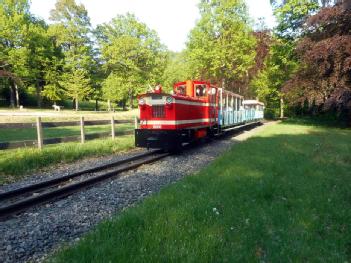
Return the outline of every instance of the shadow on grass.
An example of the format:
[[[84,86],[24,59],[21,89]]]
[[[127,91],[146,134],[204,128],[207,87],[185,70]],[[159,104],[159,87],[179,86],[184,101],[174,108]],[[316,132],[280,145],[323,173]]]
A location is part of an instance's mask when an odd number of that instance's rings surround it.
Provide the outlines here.
[[[351,181],[350,171],[351,167],[351,132],[342,132],[338,129],[326,130],[294,135],[273,135],[269,137],[255,137],[237,145],[202,171],[166,188],[136,207],[127,210],[112,220],[104,223],[75,246],[58,254],[54,261],[63,262],[100,262],[104,261],[119,262],[278,262],[291,261],[295,262],[316,261],[346,262],[351,256],[351,195],[349,188]],[[289,132],[289,125],[278,125],[281,131]],[[200,158],[211,158],[204,153]]]
[[[326,127],[333,128],[341,128],[346,129],[351,127],[351,123],[349,123],[346,121],[340,120],[335,117],[315,117],[305,116],[303,117],[294,117],[288,118],[283,121],[283,123],[290,124],[296,124],[301,125]]]

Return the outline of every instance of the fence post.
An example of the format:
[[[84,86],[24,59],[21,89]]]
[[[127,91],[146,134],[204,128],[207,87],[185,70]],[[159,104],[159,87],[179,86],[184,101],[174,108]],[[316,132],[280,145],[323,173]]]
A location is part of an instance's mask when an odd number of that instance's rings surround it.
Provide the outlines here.
[[[80,120],[81,136],[81,143],[85,143],[85,139],[84,124],[84,117],[82,116],[81,115]]]
[[[38,149],[40,149],[40,151],[43,147],[43,132],[42,128],[41,117],[37,117],[36,121],[37,133],[37,141]]]
[[[111,120],[111,134],[113,141],[115,138],[115,125],[114,118],[112,115]]]

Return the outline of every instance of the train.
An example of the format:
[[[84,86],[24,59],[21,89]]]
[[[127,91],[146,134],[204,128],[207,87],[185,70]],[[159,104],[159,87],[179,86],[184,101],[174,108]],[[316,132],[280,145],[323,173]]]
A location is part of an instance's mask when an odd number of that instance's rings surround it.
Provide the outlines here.
[[[161,85],[156,86],[153,90],[138,96],[138,102],[140,117],[139,127],[135,129],[135,146],[150,149],[162,149],[168,151],[179,151],[184,143],[188,143],[217,135],[244,124],[252,122],[257,122],[263,119],[264,109],[264,104],[257,100],[244,100],[244,97],[205,81],[189,80],[174,84],[172,92],[168,93],[163,92]]]

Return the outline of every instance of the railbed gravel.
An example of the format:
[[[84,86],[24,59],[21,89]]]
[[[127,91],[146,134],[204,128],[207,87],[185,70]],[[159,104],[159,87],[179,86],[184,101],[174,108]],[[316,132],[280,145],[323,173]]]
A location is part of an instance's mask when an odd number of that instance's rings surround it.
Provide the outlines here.
[[[182,154],[170,156],[155,163],[141,166],[137,169],[123,173],[116,177],[103,182],[88,189],[52,203],[45,204],[31,209],[8,220],[0,222],[0,261],[5,263],[10,262],[41,262],[54,251],[60,248],[60,245],[74,243],[85,233],[94,228],[95,225],[128,207],[133,205],[150,195],[158,191],[164,186],[175,182],[186,176],[200,170],[231,147],[235,142],[243,140],[262,128],[258,127],[237,137],[230,137],[212,142],[186,151]],[[93,162],[89,159],[73,165],[69,165],[50,173],[46,173],[37,177],[33,176],[18,183],[1,187],[0,191],[5,191],[39,181],[82,169],[118,160],[125,157],[119,155],[108,158],[95,158]],[[133,155],[139,151],[132,151],[128,156]],[[170,167],[177,167],[171,170]]]

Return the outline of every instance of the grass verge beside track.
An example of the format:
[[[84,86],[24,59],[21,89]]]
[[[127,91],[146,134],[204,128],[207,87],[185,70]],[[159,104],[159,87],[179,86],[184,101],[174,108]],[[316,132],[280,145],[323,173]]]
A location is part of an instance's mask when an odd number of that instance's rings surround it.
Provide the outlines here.
[[[100,156],[130,149],[134,147],[134,136],[132,135],[117,136],[114,140],[108,138],[88,141],[84,144],[78,143],[66,143],[55,145],[48,145],[44,147],[42,151],[35,148],[27,148],[11,150],[6,150],[0,151],[0,184],[3,184],[21,179],[23,175],[33,171],[57,164],[62,163],[67,163],[75,161],[85,157]]]
[[[351,130],[283,123],[266,127],[263,132],[234,147],[205,169],[198,173],[164,189],[136,207],[128,209],[112,220],[103,223],[74,246],[61,251],[48,261],[58,262],[277,262],[286,261],[347,262],[351,257],[351,196],[350,192],[351,178]]]

